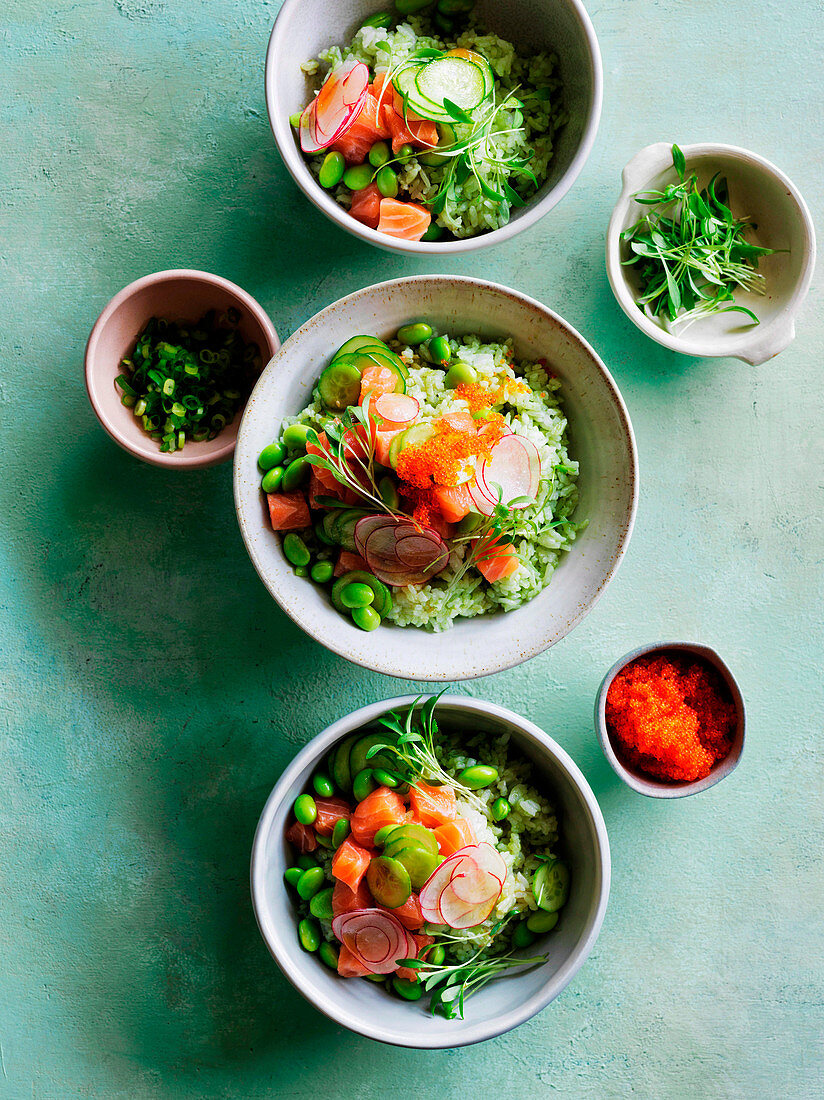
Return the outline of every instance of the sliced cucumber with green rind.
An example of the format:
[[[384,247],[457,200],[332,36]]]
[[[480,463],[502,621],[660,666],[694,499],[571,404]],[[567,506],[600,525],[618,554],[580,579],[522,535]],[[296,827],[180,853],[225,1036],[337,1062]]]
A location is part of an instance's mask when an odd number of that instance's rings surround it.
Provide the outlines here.
[[[408,822],[395,827],[385,840],[385,847],[396,846],[401,847],[412,844],[427,848],[433,854],[438,854],[439,850],[437,840],[432,831],[416,822]]]
[[[366,768],[392,770],[396,764],[396,760],[391,752],[380,752],[367,760],[367,754],[369,750],[377,745],[384,745],[392,737],[388,730],[386,733],[379,733],[367,734],[360,738],[352,747],[350,754],[350,768],[353,775]]]
[[[354,529],[358,522],[368,514],[364,509],[353,508],[336,510],[335,518],[331,526],[330,534],[339,546],[353,553],[358,552],[354,538]]]
[[[403,905],[410,897],[412,890],[411,876],[405,866],[399,861],[383,856],[377,856],[372,859],[366,873],[367,883],[375,901],[389,909],[393,909]]]
[[[392,601],[388,588],[380,581],[372,575],[364,571],[357,570],[348,572],[339,578],[332,587],[330,597],[334,606],[343,614],[349,616],[352,611],[341,602],[340,594],[346,585],[352,583],[363,583],[371,587],[376,596],[373,605],[374,610],[382,617],[391,609]]]
[[[341,356],[331,363],[321,375],[318,384],[318,388],[321,399],[326,407],[335,410],[342,410],[349,406],[359,404],[362,371],[358,368],[355,356]]]
[[[401,358],[390,349],[382,350],[365,349],[362,353],[365,359],[374,361],[381,365],[390,365],[398,371],[404,379],[407,379],[409,374],[408,367]]]
[[[473,110],[483,102],[487,94],[486,77],[480,65],[469,59],[460,57],[445,57],[428,63],[416,74],[415,83],[422,96],[439,106],[443,105],[444,99],[448,98],[459,107],[467,111]]]
[[[389,350],[386,344],[377,337],[369,335],[357,335],[345,341],[333,356],[333,360],[342,355],[351,354],[366,346],[373,346]]]
[[[398,849],[393,848],[390,853],[387,845],[384,849],[384,857],[393,859],[404,866],[415,889],[420,889],[442,861],[440,856],[434,854],[421,846],[415,845],[411,845]]]

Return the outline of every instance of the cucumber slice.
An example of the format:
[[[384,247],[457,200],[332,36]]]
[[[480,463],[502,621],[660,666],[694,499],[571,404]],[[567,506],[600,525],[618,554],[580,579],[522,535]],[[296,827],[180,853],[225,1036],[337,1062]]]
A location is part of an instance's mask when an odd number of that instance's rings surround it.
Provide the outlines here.
[[[398,462],[403,446],[403,440],[407,431],[401,431],[391,441],[388,454],[389,462],[392,469],[397,469]]]
[[[423,423],[415,424],[404,432],[401,444],[401,450],[427,442],[431,438],[435,435],[435,429],[433,425],[427,422]]]
[[[375,594],[373,608],[382,617],[392,608],[392,601],[389,589],[379,580],[365,571],[356,570],[349,572],[338,578],[331,590],[331,599],[335,608],[348,617],[352,612],[341,601],[340,594],[346,585],[354,582],[367,584]]]
[[[377,337],[369,335],[357,335],[345,341],[333,356],[333,360],[340,356],[356,352],[367,346],[376,348],[389,350],[386,344]]]
[[[356,356],[343,356],[332,362],[320,376],[318,387],[321,399],[326,407],[335,410],[342,410],[351,405],[357,405],[360,397],[361,371],[357,366]]]
[[[549,912],[554,912],[562,908],[568,899],[570,883],[570,872],[567,864],[556,859],[541,865],[534,874],[532,885],[533,894],[540,909]]]
[[[354,536],[354,529],[359,520],[369,513],[361,509],[354,508],[337,510],[337,514],[331,526],[330,534],[342,548],[353,553],[357,551]]]
[[[427,849],[434,855],[438,855],[439,849],[438,844],[433,832],[416,822],[409,822],[394,827],[391,833],[386,837],[385,844],[386,849],[396,845],[399,849],[408,845],[416,845]]]
[[[350,751],[352,746],[359,738],[361,734],[353,734],[337,745],[330,756],[329,760],[330,772],[335,785],[343,792],[348,792],[351,788],[352,775],[349,764]]]
[[[398,861],[384,856],[380,856],[372,858],[366,873],[367,884],[376,902],[392,910],[404,904],[410,897],[412,890],[411,878],[405,866]]]
[[[364,360],[370,360],[378,363],[382,365],[390,366],[398,372],[405,381],[408,377],[409,373],[408,368],[403,360],[397,355],[389,349],[383,350],[364,349],[362,353]]]
[[[361,770],[368,768],[375,769],[392,770],[396,762],[392,754],[385,752],[378,753],[367,760],[367,752],[376,745],[384,745],[393,736],[387,729],[386,734],[380,733],[367,734],[362,737],[353,745],[350,755],[350,765],[354,774]]]
[[[384,849],[384,858],[391,858],[404,866],[415,889],[420,889],[442,861],[439,855],[435,855],[423,847],[410,845],[399,850],[395,850],[390,854],[387,848]]]
[[[460,57],[445,57],[431,62],[420,69],[415,78],[415,83],[420,94],[438,108],[443,110],[443,100],[447,98],[464,110],[471,111],[480,105],[487,96],[485,75],[480,66],[473,61]]]

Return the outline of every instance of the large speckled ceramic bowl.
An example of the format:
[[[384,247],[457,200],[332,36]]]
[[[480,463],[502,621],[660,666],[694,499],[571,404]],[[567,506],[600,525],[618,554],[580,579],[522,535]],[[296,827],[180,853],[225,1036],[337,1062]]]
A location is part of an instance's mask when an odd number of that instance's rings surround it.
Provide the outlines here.
[[[456,680],[486,675],[519,664],[553,645],[578,623],[596,602],[615,572],[627,546],[634,521],[638,486],[636,450],[628,414],[614,381],[594,351],[574,329],[544,305],[524,295],[492,283],[456,276],[417,276],[371,286],[342,299],[318,313],[289,338],[264,371],[247,404],[239,434],[235,460],[235,500],[241,531],[252,561],[270,593],[300,627],[328,648],[359,665],[391,675],[419,680]],[[389,339],[402,323],[426,317],[442,331],[463,334],[477,332],[488,338],[514,337],[517,356],[543,358],[563,384],[560,393],[568,419],[571,455],[580,461],[578,520],[588,521],[543,593],[515,611],[458,620],[450,630],[435,634],[417,628],[386,625],[366,634],[333,608],[327,591],[297,576],[282,552],[280,538],[271,530],[256,461],[260,451],[276,437],[282,417],[295,414],[310,403],[319,374],[334,350],[355,333],[370,333]]]
[[[513,212],[510,222],[496,230],[472,238],[436,242],[416,242],[394,239],[358,222],[319,185],[302,154],[289,118],[304,108],[314,94],[313,85],[301,68],[302,62],[316,57],[329,46],[347,43],[368,16],[392,7],[384,0],[338,0],[333,5],[324,0],[284,0],[271,35],[266,64],[266,100],[270,122],[279,151],[290,174],[310,201],[341,227],[361,239],[386,250],[410,254],[454,254],[488,247],[506,240],[535,224],[563,198],[581,171],[594,143],[601,112],[603,78],[600,51],[593,26],[581,0],[478,0],[477,11],[482,22],[493,31],[514,42],[520,50],[532,53],[545,49],[557,53],[569,120],[558,136],[549,178],[526,206]]]
[[[559,815],[562,840],[560,850],[571,869],[571,893],[555,931],[539,939],[526,954],[548,954],[545,964],[492,982],[467,1001],[464,1021],[430,1016],[426,1001],[411,1003],[394,998],[368,981],[340,978],[298,945],[294,903],[282,877],[292,858],[284,836],[293,803],[333,745],[356,730],[369,726],[388,710],[406,706],[414,700],[409,696],[368,705],[335,723],[314,738],[285,770],[267,801],[256,832],[251,861],[251,889],[256,916],[263,938],[285,976],[306,999],[332,1020],[370,1038],[402,1046],[427,1049],[450,1048],[482,1041],[513,1029],[547,1006],[567,985],[591,952],[600,931],[608,901],[611,869],[609,843],[601,809],[583,774],[566,752],[541,729],[515,713],[488,702],[456,696],[444,696],[438,706],[438,719],[443,727],[489,732],[493,737],[508,732],[516,749],[535,763],[534,782],[554,804]]]

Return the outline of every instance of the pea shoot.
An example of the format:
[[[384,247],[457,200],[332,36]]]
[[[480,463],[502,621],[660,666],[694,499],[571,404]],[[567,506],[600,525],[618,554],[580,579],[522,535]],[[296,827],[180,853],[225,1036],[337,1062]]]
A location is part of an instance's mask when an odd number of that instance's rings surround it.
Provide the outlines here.
[[[248,395],[262,362],[258,345],[244,341],[237,328],[241,316],[238,310],[230,308],[224,312],[208,311],[197,323],[173,322],[154,316],[138,335],[132,356],[121,361],[122,374],[116,379],[124,406],[131,408],[147,433],[159,443],[161,452],[173,452],[183,448],[187,440],[198,442],[214,439],[233,419]]]
[[[633,196],[636,202],[651,208],[639,221],[620,234],[631,254],[622,263],[635,268],[639,287],[636,303],[651,319],[660,318],[682,326],[708,315],[731,311],[743,313],[756,325],[760,321],[752,310],[734,303],[734,292],[738,289],[763,294],[765,290],[765,277],[756,270],[759,259],[775,251],[746,241],[743,234],[753,227],[748,217],[736,218],[730,210],[727,182],[717,172],[703,189],[699,189],[696,173],[687,176],[684,153],[674,144],[671,153],[679,181],[663,189],[638,192]]]

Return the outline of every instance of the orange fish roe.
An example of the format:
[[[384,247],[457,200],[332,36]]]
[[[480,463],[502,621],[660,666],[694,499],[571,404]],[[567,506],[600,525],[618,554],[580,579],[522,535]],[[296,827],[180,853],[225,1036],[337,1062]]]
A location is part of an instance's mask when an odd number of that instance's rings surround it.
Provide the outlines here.
[[[629,762],[654,777],[674,781],[691,781],[705,777],[717,761],[724,758],[731,749],[736,715],[730,694],[719,673],[703,660],[672,655],[638,657],[615,676],[607,694],[606,715],[608,731]]]
[[[434,434],[427,440],[403,449],[398,458],[397,473],[401,481],[414,488],[425,489],[434,485],[453,486],[458,484],[465,472],[468,460],[487,456],[493,447],[504,435],[506,423],[498,413],[490,413],[474,431],[456,429],[445,418],[434,425]]]
[[[512,394],[532,392],[527,384],[515,379],[507,378],[493,391],[488,390],[479,383],[462,383],[455,388],[455,395],[466,402],[472,412],[477,412],[495,405],[503,404]]]

